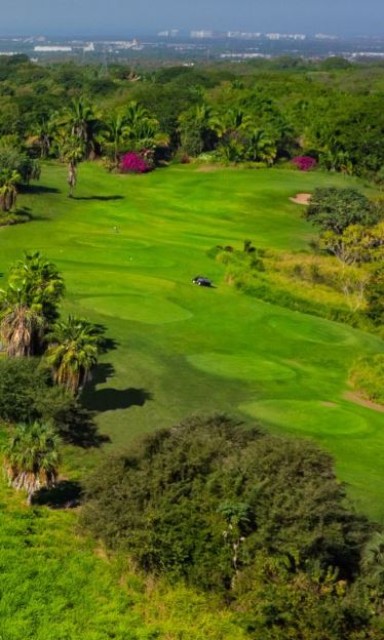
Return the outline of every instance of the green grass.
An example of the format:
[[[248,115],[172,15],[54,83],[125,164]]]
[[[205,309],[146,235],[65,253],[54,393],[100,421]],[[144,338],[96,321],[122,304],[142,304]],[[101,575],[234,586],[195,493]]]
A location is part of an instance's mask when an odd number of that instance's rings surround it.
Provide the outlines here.
[[[59,266],[68,287],[65,309],[106,325],[109,337],[117,341],[117,348],[104,355],[93,384],[84,395],[88,405],[101,410],[97,419],[101,432],[109,435],[112,442],[101,451],[69,451],[67,461],[74,475],[79,476],[110,448],[121,449],[137,434],[171,424],[192,413],[219,410],[262,421],[275,431],[314,438],[334,454],[340,478],[348,483],[358,507],[375,518],[384,520],[384,487],[381,481],[384,471],[384,415],[346,400],[348,369],[357,356],[384,351],[384,344],[373,336],[341,325],[258,301],[235,291],[223,283],[224,267],[206,255],[216,244],[240,246],[248,238],[256,246],[293,251],[306,249],[313,230],[301,217],[302,207],[288,200],[298,192],[311,192],[315,186],[359,184],[343,176],[276,170],[221,169],[204,173],[192,165],[169,167],[144,176],[109,175],[97,164],[80,165],[76,199],[67,199],[65,166],[51,165],[44,168],[41,186],[47,189],[44,193],[20,196],[20,204],[29,206],[38,219],[29,224],[0,229],[0,271],[4,272],[24,249],[39,249]],[[192,286],[190,279],[198,273],[212,278],[217,286],[214,290]]]
[[[75,533],[76,514],[65,511],[27,508],[13,492],[0,488],[1,512],[0,543],[0,637],[4,640],[100,640],[153,640],[157,638],[195,640],[244,640],[245,635],[236,624],[235,615],[219,606],[218,599],[208,595],[204,596],[181,585],[154,584],[132,573],[120,558],[108,558],[101,548],[95,553],[94,542]]]

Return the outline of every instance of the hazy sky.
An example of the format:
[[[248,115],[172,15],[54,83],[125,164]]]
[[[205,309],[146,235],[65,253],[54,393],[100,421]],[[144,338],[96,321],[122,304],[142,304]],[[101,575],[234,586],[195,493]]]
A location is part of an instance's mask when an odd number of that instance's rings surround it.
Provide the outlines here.
[[[131,33],[135,31],[148,32],[169,27],[187,29],[205,28],[218,30],[235,29],[258,31],[288,31],[314,33],[321,32],[341,34],[384,34],[384,0],[134,0],[0,0],[0,35],[21,34],[85,34],[95,35]]]

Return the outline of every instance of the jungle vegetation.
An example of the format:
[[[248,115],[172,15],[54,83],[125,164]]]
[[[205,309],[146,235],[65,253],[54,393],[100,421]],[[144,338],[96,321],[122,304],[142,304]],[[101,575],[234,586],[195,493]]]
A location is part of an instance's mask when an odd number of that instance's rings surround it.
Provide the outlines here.
[[[5,640],[126,638],[297,640],[377,640],[384,635],[383,528],[355,509],[348,488],[336,475],[331,449],[344,473],[359,474],[360,495],[375,486],[375,448],[370,440],[359,461],[346,449],[357,433],[369,438],[379,424],[378,414],[369,422],[365,408],[353,415],[340,394],[347,376],[364,397],[382,403],[384,291],[383,177],[384,173],[383,116],[384,69],[378,64],[341,66],[283,60],[272,63],[132,70],[116,63],[108,69],[65,63],[42,66],[18,56],[0,59],[0,225],[30,221],[35,248],[17,256],[15,251],[31,243],[23,229],[4,228],[2,268],[11,256],[0,293],[0,435],[5,476],[1,486],[3,520],[0,530],[2,568],[0,634]],[[221,298],[199,298],[183,285],[197,259],[223,280]],[[148,378],[160,398],[154,411],[128,421],[126,410],[150,404],[153,398],[146,388],[126,387],[128,369]],[[311,196],[300,217],[286,221],[287,194],[304,174]],[[115,372],[104,357],[111,351],[125,389],[95,389]],[[256,182],[250,207],[232,204],[232,191],[243,197],[245,182]],[[120,173],[149,173],[147,183],[119,183]],[[253,208],[257,188],[260,194],[258,218],[243,221],[245,209]],[[284,214],[269,225],[276,205],[264,203],[273,193]],[[220,412],[233,403],[246,422]],[[254,357],[252,318],[257,325],[258,359]],[[195,414],[203,402],[220,413]],[[278,431],[282,413],[288,425],[289,437]],[[36,249],[39,239],[54,260]],[[106,340],[102,319],[114,333]],[[189,200],[180,216],[180,203],[187,192]],[[222,210],[212,216],[212,197]],[[336,458],[343,444],[347,456]]]

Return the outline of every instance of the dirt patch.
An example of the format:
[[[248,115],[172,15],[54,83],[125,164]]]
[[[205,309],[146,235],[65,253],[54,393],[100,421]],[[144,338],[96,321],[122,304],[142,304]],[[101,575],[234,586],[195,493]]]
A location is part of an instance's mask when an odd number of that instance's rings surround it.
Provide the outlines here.
[[[344,394],[344,398],[349,401],[354,403],[371,409],[375,411],[384,413],[384,405],[379,404],[362,397],[358,393],[354,392],[348,392]]]
[[[198,169],[199,172],[210,172],[217,171],[219,167],[218,166],[217,164],[203,164],[205,165],[201,165]]]
[[[295,203],[298,204],[304,205],[308,205],[312,194],[308,193],[299,193],[294,197],[289,198],[290,201]]]
[[[328,401],[322,401],[321,404],[322,406],[329,407],[335,407],[338,405],[334,402]]]

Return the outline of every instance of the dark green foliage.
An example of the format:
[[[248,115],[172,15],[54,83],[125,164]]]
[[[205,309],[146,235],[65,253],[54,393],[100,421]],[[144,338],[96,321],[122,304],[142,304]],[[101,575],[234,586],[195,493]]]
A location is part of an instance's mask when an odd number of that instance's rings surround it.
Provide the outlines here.
[[[341,233],[350,225],[358,224],[365,225],[370,225],[375,224],[378,220],[378,213],[365,195],[354,189],[350,188],[340,189],[333,187],[327,188],[318,188],[314,191],[309,204],[304,214],[307,220],[317,226],[323,231],[333,231],[336,233]]]
[[[337,573],[330,569],[322,573],[318,567],[306,572],[300,571],[293,573],[287,562],[282,559],[275,559],[260,553],[251,569],[245,571],[238,581],[236,587],[237,605],[241,622],[252,638],[267,640],[337,640],[378,638],[371,627],[371,613],[364,601],[361,592],[348,591],[346,582],[338,578]]]
[[[192,418],[171,429],[161,431],[140,440],[130,452],[107,461],[88,481],[84,523],[110,547],[126,549],[143,569],[157,573],[165,572],[205,588],[232,589],[237,578],[246,567],[252,567],[259,553],[286,560],[294,572],[316,565],[324,569],[329,566],[338,567],[341,576],[350,577],[357,569],[359,558],[359,546],[366,536],[366,525],[345,506],[343,489],[336,481],[330,457],[311,443],[282,439],[262,434],[258,428],[247,430],[227,417],[215,416],[210,418]]]
[[[327,58],[321,63],[320,68],[327,71],[333,70],[337,70],[348,69],[352,67],[352,64],[345,58],[341,56],[334,56]]]
[[[77,403],[70,394],[66,393],[63,389],[53,385],[50,370],[43,366],[37,358],[31,358],[25,359],[14,358],[10,359],[0,359],[0,420],[14,423],[40,421],[52,423],[65,441],[84,446],[98,446],[100,439],[93,423],[91,414]]]
[[[49,371],[38,366],[38,360],[33,358],[23,359],[13,358],[15,359],[0,359],[0,419],[12,422],[28,422],[41,418],[44,412],[42,405],[50,402],[47,397],[50,393],[51,384]]]
[[[366,288],[366,297],[368,306],[367,311],[368,317],[373,321],[375,325],[384,325],[384,267],[382,266],[374,272]]]
[[[18,175],[18,182],[22,182],[28,184],[32,180],[38,180],[40,176],[40,168],[37,161],[28,157],[26,154],[20,152],[17,148],[7,147],[0,147],[0,166],[1,174],[11,174],[14,170]]]

